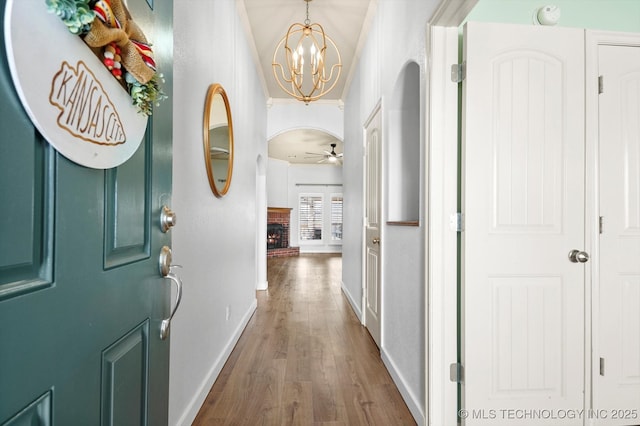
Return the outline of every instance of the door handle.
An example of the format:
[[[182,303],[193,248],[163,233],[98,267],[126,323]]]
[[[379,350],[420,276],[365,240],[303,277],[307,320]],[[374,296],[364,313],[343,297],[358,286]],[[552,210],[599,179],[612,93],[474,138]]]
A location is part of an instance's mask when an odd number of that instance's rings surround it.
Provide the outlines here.
[[[372,239],[372,243],[375,244],[379,244],[380,242],[380,238],[375,237],[375,238]]]
[[[172,254],[171,249],[167,246],[163,246],[159,258],[159,268],[161,276],[171,280],[176,286],[176,302],[168,318],[163,319],[161,323],[160,336],[160,340],[165,340],[169,335],[170,327],[170,323],[178,308],[182,297],[182,283],[179,277],[173,272],[174,268],[182,267],[179,265],[171,265],[172,259]]]
[[[570,261],[574,263],[585,263],[590,259],[589,254],[583,251],[578,250],[574,249],[569,252],[568,256]]]
[[[164,277],[171,280],[176,286],[177,293],[176,297],[176,301],[174,306],[168,318],[162,320],[161,324],[160,333],[160,339],[165,340],[169,335],[170,329],[170,325],[171,321],[177,310],[180,304],[182,296],[182,283],[179,277],[172,271]],[[170,267],[173,268],[179,266],[177,265]]]

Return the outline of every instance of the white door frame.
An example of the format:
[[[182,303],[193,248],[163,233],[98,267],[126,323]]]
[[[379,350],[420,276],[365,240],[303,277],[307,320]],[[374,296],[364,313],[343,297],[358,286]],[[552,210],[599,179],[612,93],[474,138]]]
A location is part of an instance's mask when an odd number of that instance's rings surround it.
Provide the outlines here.
[[[427,309],[425,317],[425,355],[425,382],[427,386],[425,393],[425,425],[457,425],[457,411],[458,385],[450,380],[450,367],[458,360],[457,335],[457,284],[458,280],[457,249],[457,235],[450,223],[458,210],[457,194],[459,185],[458,162],[458,85],[450,79],[450,66],[458,62],[458,28],[479,0],[442,0],[437,10],[428,22],[426,34],[427,61],[428,65],[426,86],[427,108],[427,137],[425,155],[428,177],[424,195],[429,206],[428,224],[425,228],[425,240],[428,244],[425,256],[426,278],[425,305]]]

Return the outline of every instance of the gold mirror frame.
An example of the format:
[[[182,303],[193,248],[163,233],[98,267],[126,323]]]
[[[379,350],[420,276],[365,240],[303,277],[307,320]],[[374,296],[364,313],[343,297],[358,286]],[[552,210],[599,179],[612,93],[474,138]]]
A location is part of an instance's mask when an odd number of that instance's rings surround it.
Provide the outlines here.
[[[234,143],[232,117],[229,101],[226,93],[222,86],[216,83],[209,86],[206,97],[205,104],[203,122],[203,134],[204,156],[206,169],[210,186],[213,193],[216,197],[220,198],[228,192],[231,182],[233,166]],[[216,178],[213,165],[213,161],[221,161],[215,156],[226,156],[227,159],[225,180],[223,181],[224,185],[221,189],[216,184]],[[228,128],[228,143],[212,140],[212,130],[223,127],[225,118],[222,107],[226,112],[226,124]],[[217,148],[217,153],[214,153],[214,148]],[[222,179],[222,176],[218,176],[217,179]],[[218,103],[222,101],[224,105]]]

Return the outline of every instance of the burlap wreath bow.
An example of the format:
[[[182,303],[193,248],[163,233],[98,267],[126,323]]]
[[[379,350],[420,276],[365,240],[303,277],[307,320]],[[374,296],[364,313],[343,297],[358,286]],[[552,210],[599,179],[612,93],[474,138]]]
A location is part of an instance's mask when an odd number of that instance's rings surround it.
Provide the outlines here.
[[[121,0],[100,0],[94,5],[94,10],[98,19],[94,19],[90,30],[84,38],[85,43],[92,47],[103,47],[114,42],[120,47],[123,67],[138,81],[143,84],[148,83],[155,73],[155,64],[152,51],[142,31],[135,23]]]

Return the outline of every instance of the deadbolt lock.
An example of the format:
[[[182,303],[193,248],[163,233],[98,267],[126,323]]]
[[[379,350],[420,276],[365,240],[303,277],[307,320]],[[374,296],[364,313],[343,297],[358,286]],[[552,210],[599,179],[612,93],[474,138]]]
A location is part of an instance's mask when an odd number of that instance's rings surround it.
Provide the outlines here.
[[[176,214],[168,207],[165,205],[162,207],[160,221],[162,232],[167,232],[171,227],[175,226],[177,219]]]

